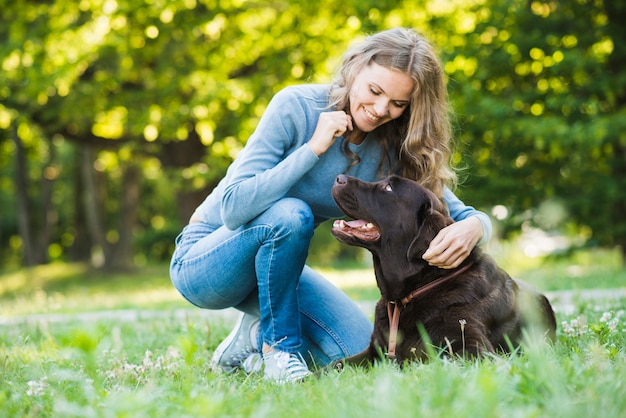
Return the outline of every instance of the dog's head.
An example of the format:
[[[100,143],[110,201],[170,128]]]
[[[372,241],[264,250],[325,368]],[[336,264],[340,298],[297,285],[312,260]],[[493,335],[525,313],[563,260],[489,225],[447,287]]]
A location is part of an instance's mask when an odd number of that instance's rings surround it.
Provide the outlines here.
[[[332,233],[338,240],[346,244],[364,247],[373,253],[374,257],[384,261],[382,267],[385,271],[385,276],[401,274],[415,274],[424,267],[425,263],[421,257],[436,234],[444,227],[452,223],[441,201],[431,192],[414,181],[397,176],[391,176],[377,182],[365,182],[349,176],[339,175],[332,189],[333,198],[343,212],[354,220],[350,221],[338,220],[334,222]]]

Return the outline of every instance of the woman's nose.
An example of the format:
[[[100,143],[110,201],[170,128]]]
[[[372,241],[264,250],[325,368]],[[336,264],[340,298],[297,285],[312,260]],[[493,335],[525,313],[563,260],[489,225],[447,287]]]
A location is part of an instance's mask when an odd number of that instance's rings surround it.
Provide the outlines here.
[[[379,100],[374,104],[374,108],[377,117],[383,117],[387,115],[389,107],[389,103],[388,100]]]

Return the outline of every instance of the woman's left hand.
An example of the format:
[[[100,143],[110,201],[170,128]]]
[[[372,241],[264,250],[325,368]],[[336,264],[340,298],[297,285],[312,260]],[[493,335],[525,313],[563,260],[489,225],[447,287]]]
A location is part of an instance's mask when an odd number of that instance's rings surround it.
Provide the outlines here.
[[[452,269],[458,267],[469,255],[482,236],[483,232],[482,224],[477,217],[473,216],[454,223],[442,229],[431,242],[429,248],[423,255],[423,259],[427,261],[430,265],[446,269]]]

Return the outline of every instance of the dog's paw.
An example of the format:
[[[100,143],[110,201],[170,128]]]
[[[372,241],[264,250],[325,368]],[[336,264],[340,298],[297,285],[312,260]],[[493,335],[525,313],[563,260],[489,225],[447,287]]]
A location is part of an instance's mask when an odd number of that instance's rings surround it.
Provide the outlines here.
[[[336,371],[337,372],[342,372],[344,369],[344,364],[343,360],[335,360],[331,365],[331,369]]]

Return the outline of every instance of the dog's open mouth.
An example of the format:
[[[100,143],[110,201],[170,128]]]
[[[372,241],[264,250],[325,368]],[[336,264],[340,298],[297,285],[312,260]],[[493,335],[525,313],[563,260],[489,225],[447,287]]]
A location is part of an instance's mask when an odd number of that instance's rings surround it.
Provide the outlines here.
[[[341,219],[334,221],[332,231],[335,234],[351,236],[360,240],[373,242],[380,239],[380,231],[378,227],[372,223],[364,220],[359,220],[347,221]]]

